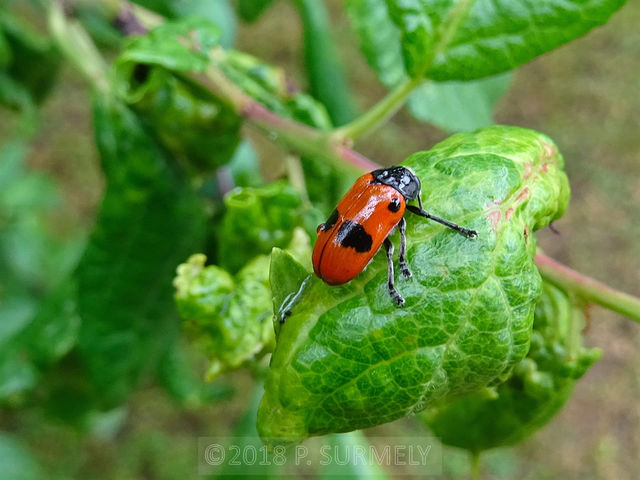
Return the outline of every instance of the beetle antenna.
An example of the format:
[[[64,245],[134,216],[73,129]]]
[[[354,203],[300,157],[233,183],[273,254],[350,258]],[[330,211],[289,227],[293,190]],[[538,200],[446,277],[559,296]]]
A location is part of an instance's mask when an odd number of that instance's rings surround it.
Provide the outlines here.
[[[421,207],[417,207],[412,205],[407,205],[406,209],[415,214],[423,217],[437,222],[448,227],[465,236],[469,238],[473,238],[477,237],[477,232],[474,230],[467,229],[447,220],[430,214],[422,209],[420,198],[418,195],[418,202]]]

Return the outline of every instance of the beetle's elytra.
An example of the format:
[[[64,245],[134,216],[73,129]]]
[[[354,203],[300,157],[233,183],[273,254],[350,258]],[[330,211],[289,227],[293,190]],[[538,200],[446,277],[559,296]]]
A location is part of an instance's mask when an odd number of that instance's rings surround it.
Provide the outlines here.
[[[404,305],[404,298],[395,290],[393,258],[394,246],[388,237],[397,226],[400,234],[399,264],[405,278],[412,276],[406,261],[405,211],[409,210],[413,213],[440,223],[469,238],[475,238],[478,232],[461,227],[450,221],[431,215],[423,209],[420,195],[421,185],[419,178],[406,167],[396,166],[377,170],[361,176],[344,196],[326,222],[319,225],[317,230],[318,238],[314,247],[312,260],[316,275],[329,285],[340,285],[352,280],[364,269],[383,244],[387,253],[388,269],[388,287],[390,295],[399,306]],[[418,206],[408,205],[408,203],[417,198]]]

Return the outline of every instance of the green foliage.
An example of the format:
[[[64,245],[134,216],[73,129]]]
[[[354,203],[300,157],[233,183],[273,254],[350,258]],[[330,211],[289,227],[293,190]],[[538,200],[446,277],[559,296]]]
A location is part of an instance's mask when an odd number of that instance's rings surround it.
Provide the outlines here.
[[[26,392],[36,386],[42,370],[66,353],[75,343],[80,319],[73,313],[74,303],[69,297],[71,286],[63,281],[75,262],[82,243],[77,237],[65,238],[57,234],[52,226],[52,216],[61,203],[57,187],[46,175],[28,170],[25,166],[26,147],[20,143],[9,143],[0,148],[0,319],[0,402],[19,403]]]
[[[0,103],[12,108],[21,109],[31,108],[31,104],[39,104],[44,100],[54,84],[60,61],[59,55],[48,38],[40,34],[24,20],[10,11],[8,7],[3,5],[0,9]]]
[[[401,32],[402,55],[407,73],[413,77],[425,76],[440,81],[477,79],[510,70],[542,54],[583,35],[596,26],[604,24],[614,12],[624,4],[626,0],[551,0],[547,2],[531,2],[524,0],[482,0],[459,2],[451,0],[434,1],[430,0],[386,0],[391,18]]]
[[[609,16],[624,4],[624,0],[569,2],[540,2],[476,0],[468,13],[457,10],[463,2],[418,0],[400,2],[395,0],[347,0],[346,7],[360,40],[361,48],[369,64],[387,87],[399,85],[408,76],[424,77],[437,81],[427,83],[414,91],[409,100],[410,111],[419,120],[429,122],[450,131],[466,131],[491,124],[491,110],[508,85],[508,76],[493,76],[511,70],[535,57],[584,34],[592,28],[605,22]]]
[[[427,424],[444,443],[477,452],[488,449],[517,443],[525,439],[547,423],[563,407],[570,395],[576,382],[601,355],[600,349],[586,349],[581,346],[581,331],[584,326],[583,314],[572,302],[566,293],[548,284],[544,284],[543,293],[536,307],[530,352],[515,368],[513,375],[492,392],[482,391],[469,394],[444,405],[427,410],[423,416]]]
[[[528,352],[534,307],[541,290],[541,279],[533,263],[535,241],[532,232],[561,215],[566,208],[570,192],[561,157],[550,139],[533,131],[508,127],[491,127],[468,134],[457,134],[426,152],[415,153],[405,161],[423,181],[423,202],[428,210],[479,231],[477,240],[469,240],[434,223],[408,217],[408,258],[414,275],[411,280],[398,279],[398,287],[405,296],[407,305],[399,311],[386,291],[386,263],[380,254],[359,277],[342,287],[329,287],[313,276],[300,293],[279,335],[259,412],[259,433],[270,443],[297,442],[310,435],[347,431],[380,424],[421,410],[430,403],[478,389],[504,379]]]
[[[218,240],[218,258],[221,266],[233,272],[237,271],[256,255],[269,253],[273,247],[283,248],[289,244],[292,238],[294,228],[304,226],[304,216],[308,207],[304,205],[298,193],[285,182],[278,182],[258,188],[237,188],[228,193],[224,199],[226,208]]]
[[[215,60],[217,65],[225,75],[235,83],[243,91],[278,115],[288,118],[292,118],[311,126],[326,130],[331,129],[331,122],[324,106],[316,101],[312,97],[297,90],[286,77],[282,69],[271,66],[250,55],[234,50],[220,52]]]
[[[265,255],[257,255],[233,276],[225,269],[215,265],[205,266],[206,258],[203,254],[195,254],[179,267],[174,283],[176,290],[175,299],[178,310],[185,322],[187,332],[198,348],[206,354],[211,361],[206,375],[211,380],[224,371],[236,368],[272,350],[274,342],[274,329],[271,321],[272,313],[272,294],[269,282],[269,257]],[[296,256],[303,258],[310,256],[309,238],[302,230],[298,230],[288,248]]]
[[[273,0],[238,0],[237,4],[237,8],[239,16],[245,21],[249,22],[253,22],[257,20],[268,8],[273,2]]]
[[[113,405],[124,400],[129,392],[135,388],[177,333],[177,320],[172,308],[171,293],[172,273],[178,261],[201,244],[204,231],[204,217],[202,206],[177,167],[146,132],[135,115],[126,107],[111,98],[97,97],[94,103],[96,139],[104,172],[107,178],[107,189],[86,250],[76,272],[78,283],[78,311],[83,321],[80,333],[79,347],[94,385],[105,405]]]
[[[191,85],[178,79],[162,68],[145,69],[146,65],[137,64],[137,68],[129,71],[131,77],[121,82],[130,89],[123,95],[126,100],[144,120],[146,124],[152,126],[162,144],[176,157],[184,159],[195,166],[198,171],[208,172],[228,162],[239,144],[241,120],[228,106]]]

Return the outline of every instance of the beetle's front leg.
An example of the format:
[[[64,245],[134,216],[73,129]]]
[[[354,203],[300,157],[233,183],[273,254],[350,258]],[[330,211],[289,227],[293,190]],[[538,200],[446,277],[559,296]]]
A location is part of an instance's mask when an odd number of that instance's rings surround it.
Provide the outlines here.
[[[393,259],[394,247],[391,241],[387,237],[384,241],[384,244],[387,256],[388,270],[388,287],[389,293],[398,306],[403,306],[405,302],[404,298],[399,294],[395,288],[394,283],[394,272]]]
[[[403,276],[406,278],[410,278],[412,275],[410,270],[407,264],[406,253],[406,222],[403,216],[398,225],[400,236],[399,264],[401,268]]]

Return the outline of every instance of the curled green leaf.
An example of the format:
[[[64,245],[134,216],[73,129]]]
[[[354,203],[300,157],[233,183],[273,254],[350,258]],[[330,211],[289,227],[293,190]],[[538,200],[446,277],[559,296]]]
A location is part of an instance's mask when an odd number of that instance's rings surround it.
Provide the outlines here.
[[[436,401],[470,392],[503,380],[528,352],[535,304],[541,291],[541,278],[533,263],[536,242],[532,232],[563,214],[569,200],[569,190],[561,156],[548,136],[526,129],[498,126],[453,136],[428,151],[414,154],[403,163],[421,177],[423,202],[428,211],[478,231],[478,239],[469,240],[437,224],[407,215],[408,257],[413,276],[410,280],[396,275],[397,287],[407,300],[404,308],[398,308],[387,293],[385,259],[379,254],[362,274],[346,285],[331,288],[313,276],[305,285],[280,331],[259,413],[258,430],[269,444],[298,442],[308,436],[359,429],[390,421],[421,410]]]
[[[567,401],[577,380],[601,357],[600,349],[586,349],[581,346],[580,332],[584,325],[584,319],[581,310],[573,304],[567,294],[549,284],[544,284],[543,294],[536,307],[530,353],[516,367],[512,376],[505,382],[497,387],[491,396],[482,391],[469,394],[453,401],[426,411],[423,417],[430,428],[444,443],[477,452],[488,449],[520,442],[548,423]]]
[[[178,267],[174,285],[176,289],[175,298],[179,313],[185,321],[187,331],[197,345],[211,360],[207,376],[211,379],[221,372],[236,368],[272,350],[274,342],[274,331],[272,323],[272,297],[278,293],[272,293],[269,283],[269,270],[270,256],[258,255],[233,276],[227,270],[215,265],[205,266],[206,256],[202,254],[195,254]],[[310,256],[309,236],[301,229],[297,228],[293,232],[291,241],[287,247],[288,254],[302,261]]]

